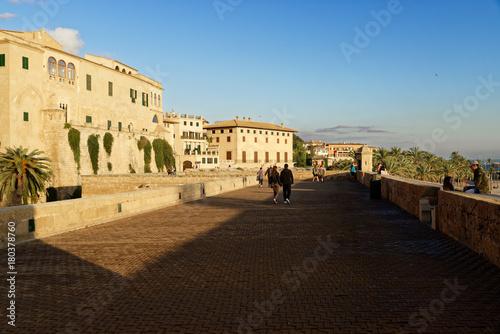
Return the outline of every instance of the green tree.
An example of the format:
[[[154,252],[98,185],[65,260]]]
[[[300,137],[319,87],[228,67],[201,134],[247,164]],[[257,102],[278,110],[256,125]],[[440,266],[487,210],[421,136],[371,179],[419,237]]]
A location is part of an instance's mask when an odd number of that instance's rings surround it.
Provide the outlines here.
[[[0,191],[5,193],[8,199],[14,190],[22,191],[22,205],[28,204],[28,197],[32,203],[37,203],[39,198],[40,194],[46,191],[45,185],[48,181],[52,173],[50,165],[51,160],[47,157],[39,156],[45,153],[39,150],[35,150],[29,153],[27,148],[19,147],[15,148],[6,148],[6,153],[0,153]]]
[[[306,151],[303,145],[304,141],[298,136],[294,134],[293,135],[293,161],[296,161],[295,166],[298,167],[305,167],[306,165]]]
[[[93,172],[94,174],[98,174],[99,166],[98,160],[99,158],[99,143],[98,141],[99,135],[95,135],[91,134],[88,138],[87,142],[89,155],[90,156]]]
[[[384,165],[386,165],[386,159],[389,157],[390,153],[385,147],[379,147],[374,155],[374,160],[376,164],[380,163]]]

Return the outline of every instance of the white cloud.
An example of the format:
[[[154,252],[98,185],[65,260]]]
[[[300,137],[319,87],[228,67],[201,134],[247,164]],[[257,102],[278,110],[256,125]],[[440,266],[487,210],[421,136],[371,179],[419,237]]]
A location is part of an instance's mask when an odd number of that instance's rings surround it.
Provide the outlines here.
[[[0,14],[0,19],[5,20],[15,17],[17,17],[17,15],[16,14],[8,13],[9,12]]]
[[[51,36],[63,46],[63,50],[70,53],[78,54],[79,50],[84,44],[83,40],[79,36],[78,30],[67,28],[58,27],[54,30],[46,30]]]

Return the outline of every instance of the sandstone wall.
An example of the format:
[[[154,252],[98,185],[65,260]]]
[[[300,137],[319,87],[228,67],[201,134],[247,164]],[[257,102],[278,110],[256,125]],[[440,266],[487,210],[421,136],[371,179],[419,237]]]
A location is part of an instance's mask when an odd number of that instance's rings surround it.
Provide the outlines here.
[[[437,218],[438,229],[446,234],[451,236],[476,252],[481,254],[492,262],[500,266],[500,201],[494,200],[486,196],[471,195],[458,192],[443,191],[439,191],[438,196],[438,205],[436,214]]]
[[[431,203],[434,207],[434,225],[436,229],[452,237],[497,265],[500,266],[500,198],[487,195],[476,195],[440,190],[440,186],[432,183],[413,180],[385,175],[381,175],[382,196],[388,199],[415,216],[419,217],[419,207],[420,199],[429,198]],[[357,172],[357,180],[370,187],[371,176],[375,173]]]

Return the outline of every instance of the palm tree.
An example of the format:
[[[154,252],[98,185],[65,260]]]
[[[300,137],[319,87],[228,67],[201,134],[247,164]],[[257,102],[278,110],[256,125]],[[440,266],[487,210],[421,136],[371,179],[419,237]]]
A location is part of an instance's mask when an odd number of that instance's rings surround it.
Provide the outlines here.
[[[374,155],[374,159],[376,164],[380,163],[384,165],[386,164],[386,160],[389,156],[389,151],[384,147],[379,147]]]
[[[399,147],[391,147],[390,150],[390,154],[397,159],[399,159],[402,153],[402,149]]]
[[[408,155],[411,159],[412,157],[413,164],[418,165],[419,162],[422,155],[422,151],[420,151],[419,147],[411,147],[408,152]]]
[[[45,184],[53,173],[50,167],[50,158],[39,156],[45,152],[36,149],[29,153],[27,148],[20,147],[16,148],[6,148],[6,153],[0,153],[0,192],[4,192],[8,199],[14,190],[22,191],[22,197],[23,205],[27,205],[29,196],[31,203],[37,203],[41,192],[45,192]]]

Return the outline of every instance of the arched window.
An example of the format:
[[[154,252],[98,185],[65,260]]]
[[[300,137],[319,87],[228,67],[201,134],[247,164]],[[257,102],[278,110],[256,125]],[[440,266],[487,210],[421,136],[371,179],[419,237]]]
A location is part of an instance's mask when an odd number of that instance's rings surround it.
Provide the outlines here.
[[[119,66],[116,66],[115,69],[116,70],[120,71]]]
[[[126,73],[125,67],[123,70],[122,68],[122,73]]]
[[[154,94],[154,104],[156,107],[157,103],[157,96],[155,92]]]
[[[158,106],[162,107],[161,106],[161,104],[160,95],[158,95]]]
[[[63,78],[66,77],[66,63],[62,60],[61,59],[58,63],[58,75]]]
[[[48,70],[49,74],[54,75],[56,74],[56,62],[55,58],[51,57],[48,60]]]
[[[158,120],[156,114],[153,118],[152,122],[154,123],[158,123]]]
[[[68,79],[73,80],[75,80],[75,66],[71,63],[69,63],[68,66]]]

